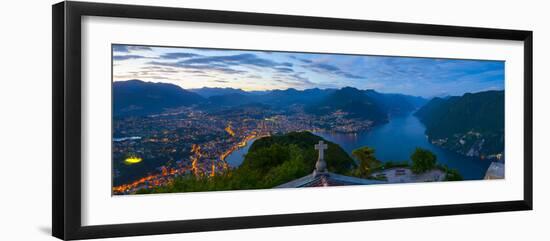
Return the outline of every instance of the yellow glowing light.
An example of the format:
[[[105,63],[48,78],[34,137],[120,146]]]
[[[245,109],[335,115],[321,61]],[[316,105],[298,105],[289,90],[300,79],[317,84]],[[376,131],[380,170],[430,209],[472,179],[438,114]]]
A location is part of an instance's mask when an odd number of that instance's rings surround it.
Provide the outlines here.
[[[232,129],[231,123],[230,122],[224,130],[230,135],[233,136],[235,136],[235,133]]]
[[[215,166],[213,163],[211,166],[211,172],[210,176],[213,177],[215,176]]]
[[[129,165],[134,164],[136,164],[142,161],[142,158],[134,156],[130,156],[132,157],[129,157],[124,160],[125,164]]]

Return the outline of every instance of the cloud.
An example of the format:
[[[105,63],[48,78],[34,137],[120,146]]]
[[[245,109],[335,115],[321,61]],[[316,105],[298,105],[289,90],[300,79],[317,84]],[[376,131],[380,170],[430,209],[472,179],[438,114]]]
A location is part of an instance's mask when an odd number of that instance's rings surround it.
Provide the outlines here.
[[[152,51],[152,48],[146,46],[130,45],[113,44],[112,46],[113,52],[117,52],[128,53],[131,51]]]
[[[255,79],[262,79],[262,76],[254,74],[249,74],[251,75],[246,76],[246,78]]]
[[[146,63],[150,68],[154,67],[157,70],[168,67],[175,68],[182,72],[193,73],[198,77],[209,77],[214,78],[215,75],[208,74],[213,71],[225,74],[236,75],[242,75],[235,80],[244,78],[251,79],[263,79],[258,73],[265,72],[266,69],[272,71],[266,72],[272,74],[272,81],[278,82],[293,87],[312,87],[316,85],[306,77],[304,77],[305,72],[296,72],[293,68],[293,64],[288,62],[281,61],[277,61],[273,59],[263,58],[255,54],[247,53],[230,55],[212,56],[207,56],[181,52],[162,54],[157,60]],[[175,59],[179,61],[171,62],[162,60]],[[337,69],[331,69],[332,72],[337,72],[341,70]],[[220,83],[229,83],[227,79],[224,82],[214,81]],[[321,65],[321,67],[326,69],[331,67]]]
[[[292,73],[295,71],[291,68],[294,64],[286,62],[278,62],[268,59],[259,57],[256,55],[247,53],[243,54],[216,56],[205,56],[189,53],[169,53],[161,56],[162,59],[176,59],[185,58],[175,62],[152,61],[147,64],[155,65],[175,67],[187,70],[188,71],[192,70],[197,71],[216,71],[228,74],[245,74],[252,70],[246,71],[242,69],[247,67],[252,68],[267,68],[279,73]]]
[[[282,67],[277,67],[274,69],[278,72],[283,73],[290,73],[294,72],[294,70],[290,68]]]
[[[129,51],[126,45],[117,45],[113,44],[112,46],[113,52],[125,52],[125,53],[129,52]]]
[[[299,73],[297,73],[295,74],[290,75],[292,78],[293,79],[300,82],[304,84],[313,85],[315,84],[308,79],[308,78],[301,76],[301,74]]]
[[[132,59],[138,59],[149,58],[141,55],[115,55],[114,57],[113,55],[113,60],[118,61],[120,61]]]
[[[286,74],[277,74],[272,77],[272,80],[283,84],[287,86],[287,87],[298,88],[302,88],[304,89],[309,88],[318,87],[318,84],[314,83],[311,81],[306,77],[305,77],[301,75],[305,72],[298,72],[300,73]]]
[[[356,75],[349,73],[347,73],[342,71],[338,73],[340,74],[347,78],[354,79],[363,79],[366,77],[362,76]]]
[[[169,53],[163,54],[159,57],[162,59],[175,59],[188,58],[201,56],[201,55],[190,53],[179,52],[175,52],[173,53]]]
[[[300,58],[296,56],[292,55],[288,56],[293,59],[295,59],[304,63],[310,64],[308,63],[313,63],[313,61],[308,59]]]
[[[113,67],[115,75],[146,76],[150,78],[167,77],[171,81],[178,82],[184,78],[196,76],[198,81],[185,83],[184,85],[196,85],[207,84],[213,86],[228,86],[241,87],[249,84],[250,89],[287,88],[335,88],[343,86],[352,86],[358,88],[374,88],[379,91],[428,96],[445,92],[454,95],[488,89],[504,89],[504,61],[487,61],[379,56],[371,56],[282,52],[251,51],[191,48],[151,47],[119,44],[113,46]],[[147,61],[121,61],[131,59],[147,59]]]
[[[489,70],[478,73],[475,73],[458,77],[455,81],[470,82],[480,82],[485,83],[493,81],[497,81],[500,82],[505,79],[504,78],[504,70]]]
[[[241,74],[248,73],[245,71],[232,69],[232,68],[227,67],[220,65],[199,65],[187,64],[180,61],[181,62],[174,63],[170,63],[156,61],[152,61],[147,64],[156,65],[174,67],[183,69],[187,72],[192,71],[216,71],[228,74]]]
[[[322,74],[330,74],[346,78],[353,79],[363,79],[366,77],[362,76],[356,75],[342,70],[338,67],[337,66],[324,63],[314,63],[307,65],[303,65],[303,68],[304,67],[315,72]]]
[[[147,46],[128,46],[128,49],[130,50],[141,51],[139,50],[144,51],[152,51],[152,48]]]
[[[216,80],[212,80],[213,82],[222,83],[229,83],[229,81],[217,79]]]
[[[257,55],[247,53],[243,54],[220,56],[212,56],[197,58],[190,59],[182,61],[181,63],[188,64],[210,64],[233,65],[231,66],[240,65],[247,65],[252,66],[269,68],[282,67],[292,67],[293,64],[286,62],[279,63],[268,59],[258,57]]]

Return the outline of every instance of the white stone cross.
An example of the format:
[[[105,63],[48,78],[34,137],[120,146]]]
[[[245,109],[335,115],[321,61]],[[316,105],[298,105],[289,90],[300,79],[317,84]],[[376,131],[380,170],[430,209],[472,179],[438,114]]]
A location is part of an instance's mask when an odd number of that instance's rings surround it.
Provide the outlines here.
[[[316,150],[320,151],[319,152],[319,160],[324,160],[324,150],[328,148],[327,144],[324,144],[324,141],[320,140],[322,141],[318,141],[320,142],[314,146]]]

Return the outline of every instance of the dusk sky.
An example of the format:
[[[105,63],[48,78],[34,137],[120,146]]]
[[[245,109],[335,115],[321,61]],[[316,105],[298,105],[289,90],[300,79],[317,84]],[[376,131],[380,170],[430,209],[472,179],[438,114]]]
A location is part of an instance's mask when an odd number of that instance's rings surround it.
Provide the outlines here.
[[[178,85],[185,89],[207,87],[226,87],[239,88],[247,91],[295,88],[299,90],[313,88],[338,88],[349,86],[361,89],[374,89],[380,92],[391,93],[400,93],[428,97],[454,95],[461,95],[467,92],[476,92],[488,90],[504,90],[504,62],[500,61],[459,60],[443,59],[398,57],[355,55],[297,53],[291,52],[247,51],[190,48],[177,48],[113,45],[113,81],[120,81],[138,79],[145,81],[171,83]]]

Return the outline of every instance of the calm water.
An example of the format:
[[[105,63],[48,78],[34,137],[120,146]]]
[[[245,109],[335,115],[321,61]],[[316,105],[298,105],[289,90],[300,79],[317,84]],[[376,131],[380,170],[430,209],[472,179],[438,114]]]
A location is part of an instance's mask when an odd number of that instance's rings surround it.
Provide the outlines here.
[[[248,151],[253,142],[258,138],[254,138],[247,142],[246,146],[235,151],[225,158],[230,167],[236,167],[240,165],[244,160],[244,156]]]
[[[340,145],[346,152],[350,153],[355,149],[363,146],[367,146],[375,148],[375,154],[377,158],[384,162],[391,161],[403,161],[408,160],[416,147],[426,148],[436,154],[438,163],[445,164],[451,168],[458,169],[465,179],[482,179],[487,169],[491,162],[489,161],[466,157],[440,148],[428,142],[427,138],[424,133],[425,127],[416,117],[412,115],[399,116],[393,117],[389,123],[375,127],[370,131],[354,134],[324,133],[315,133],[315,134]],[[253,141],[249,141],[245,147],[238,150],[233,153],[226,159],[231,166],[237,166],[241,164],[246,153]]]
[[[355,149],[364,146],[369,146],[375,148],[375,154],[377,158],[384,162],[391,161],[400,161],[409,160],[410,156],[417,147],[425,148],[433,152],[437,157],[437,162],[459,170],[464,179],[482,179],[487,169],[491,162],[489,161],[463,156],[440,148],[430,143],[424,133],[425,129],[424,125],[414,116],[412,114],[404,116],[393,117],[389,123],[373,128],[371,131],[359,133],[354,135],[346,134],[324,133],[315,133],[330,141],[337,143],[349,153]]]

